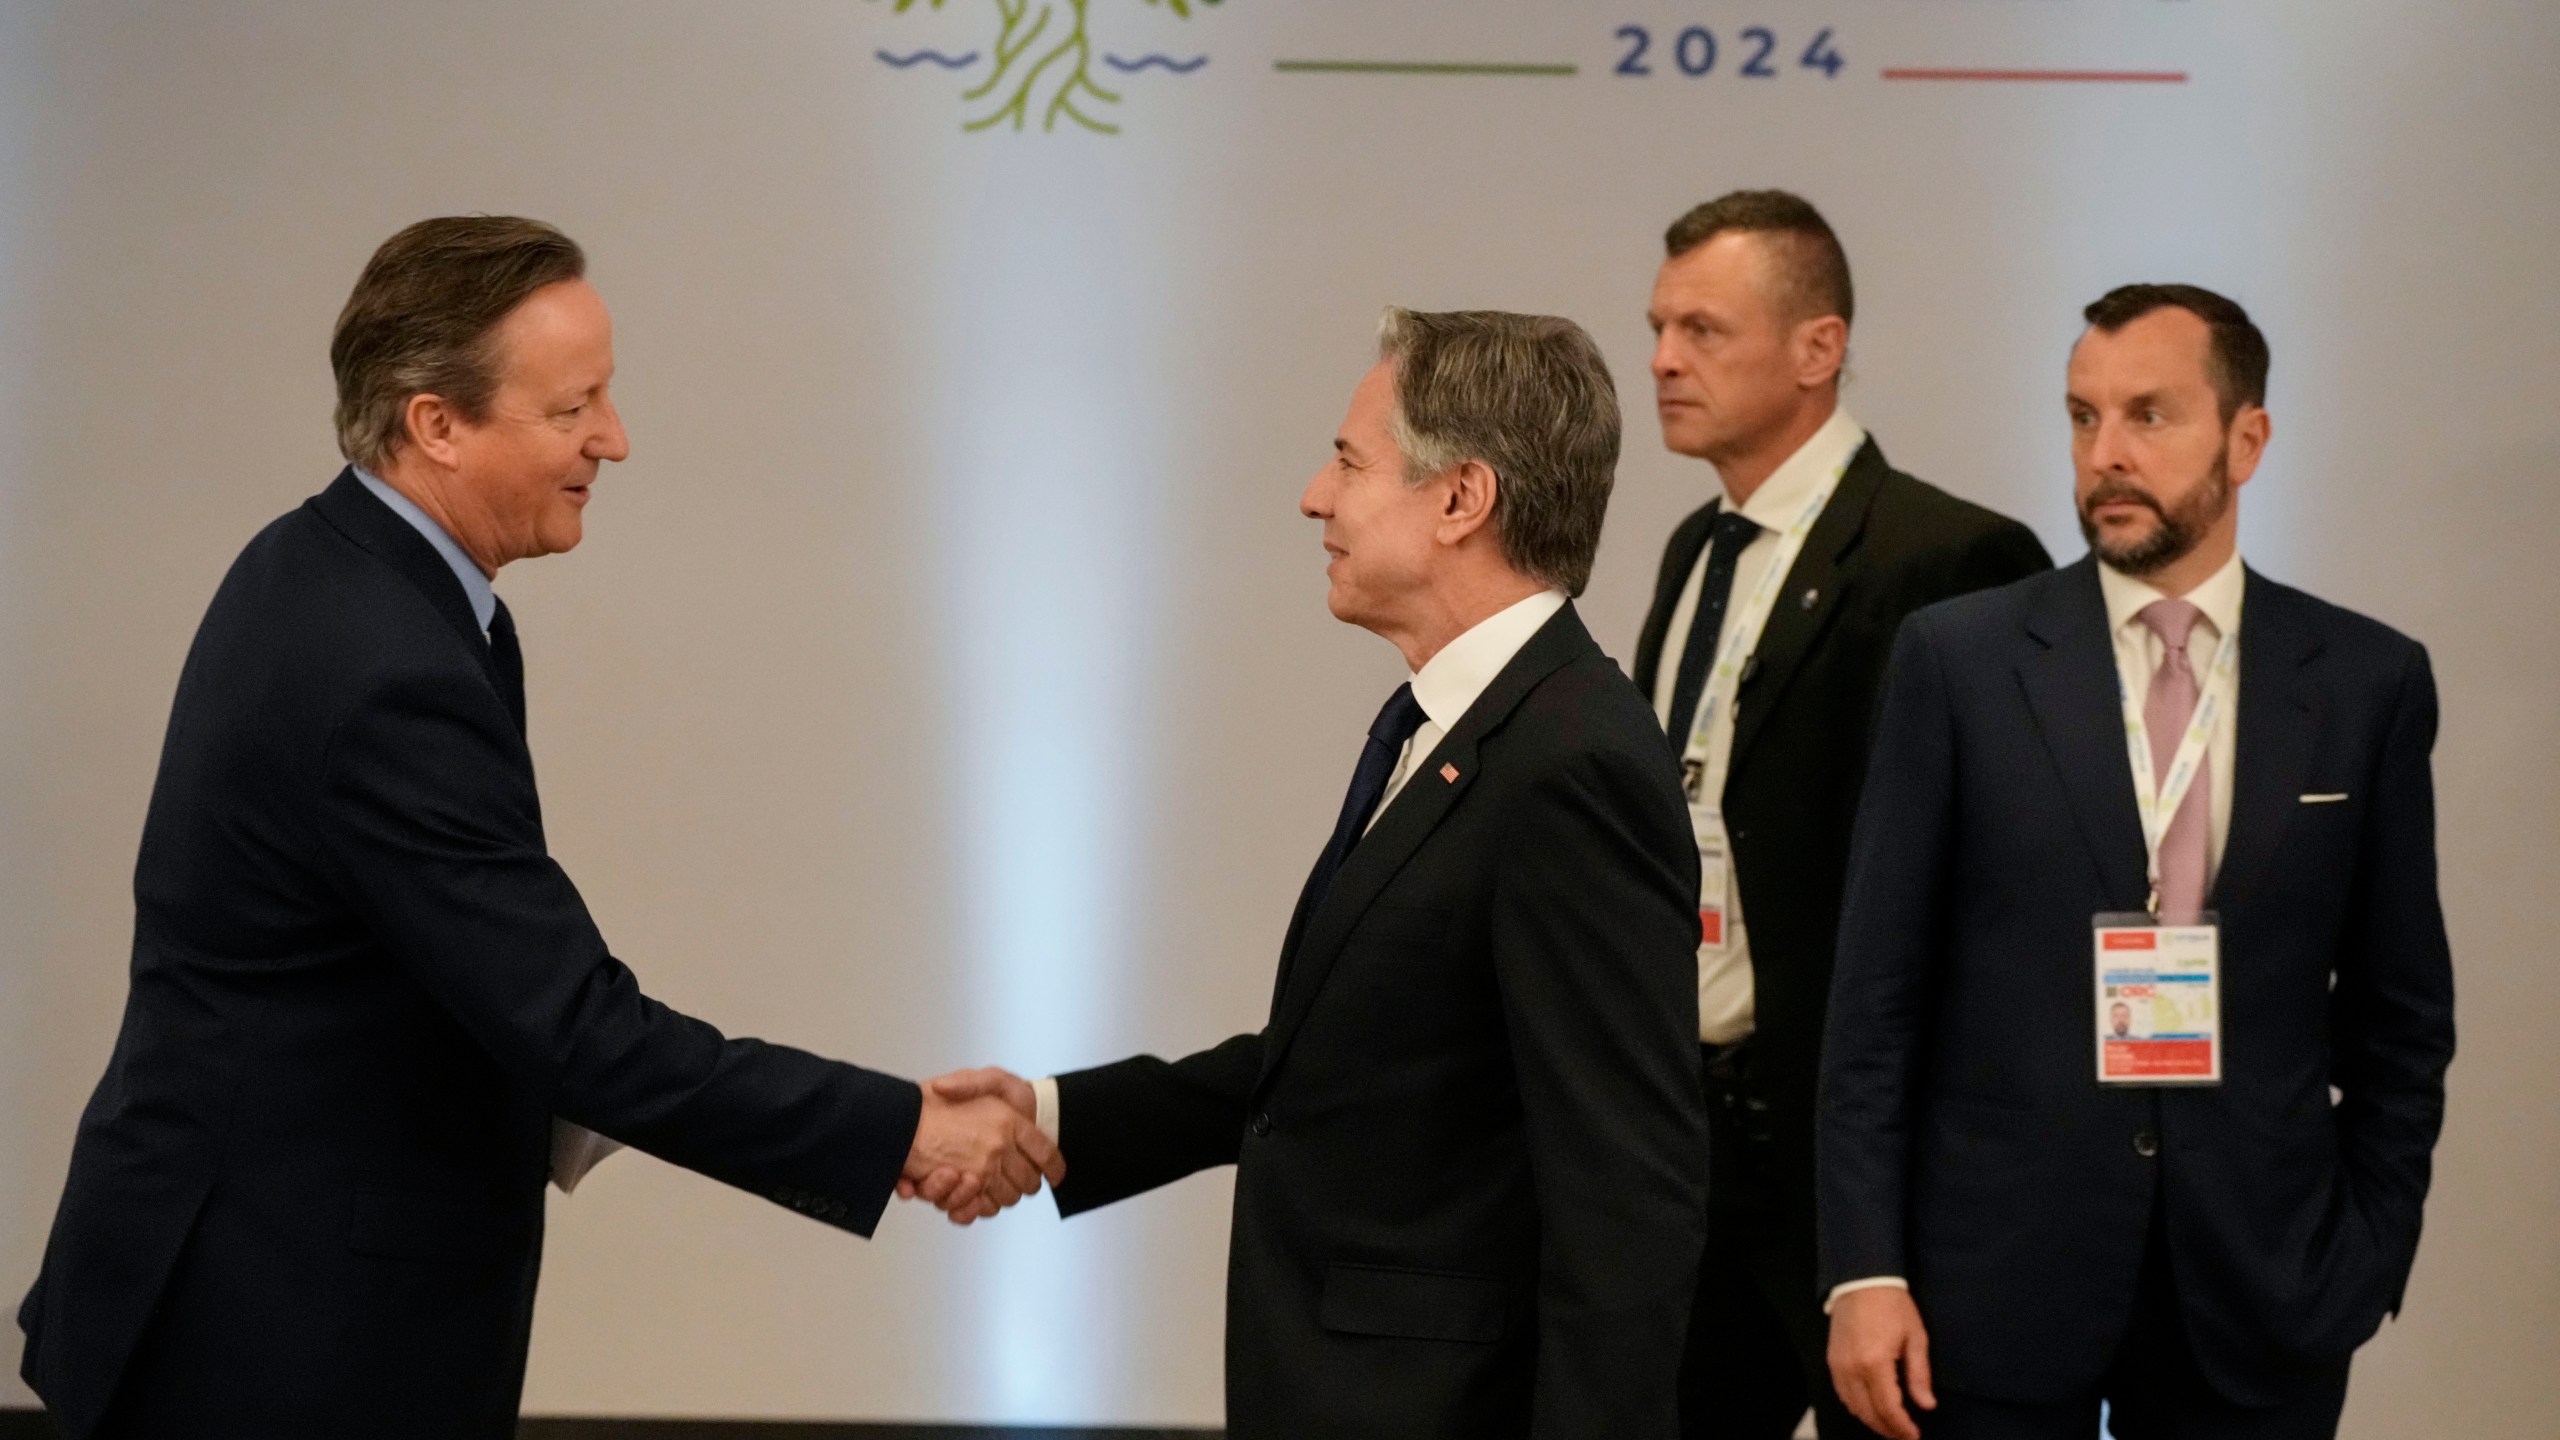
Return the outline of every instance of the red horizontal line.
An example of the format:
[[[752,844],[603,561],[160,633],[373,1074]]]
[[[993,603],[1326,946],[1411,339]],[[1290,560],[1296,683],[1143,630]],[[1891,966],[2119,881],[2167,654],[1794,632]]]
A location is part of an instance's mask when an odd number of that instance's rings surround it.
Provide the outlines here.
[[[1975,69],[1888,68],[1882,71],[1882,79],[1893,80],[2184,84],[2190,78],[2185,71]]]

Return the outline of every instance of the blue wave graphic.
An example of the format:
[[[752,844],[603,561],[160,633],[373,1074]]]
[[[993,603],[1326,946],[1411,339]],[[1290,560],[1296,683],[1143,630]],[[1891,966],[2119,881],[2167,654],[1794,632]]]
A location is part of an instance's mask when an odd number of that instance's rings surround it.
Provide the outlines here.
[[[1186,61],[1178,61],[1161,53],[1151,53],[1133,60],[1114,55],[1104,55],[1105,63],[1124,73],[1132,73],[1159,66],[1173,73],[1188,75],[1208,64],[1209,58],[1205,53]]]
[[[973,51],[957,57],[947,55],[932,49],[923,49],[904,56],[881,50],[874,52],[878,60],[897,68],[910,68],[920,63],[929,62],[942,67],[955,70],[965,68],[978,60],[979,54]]]

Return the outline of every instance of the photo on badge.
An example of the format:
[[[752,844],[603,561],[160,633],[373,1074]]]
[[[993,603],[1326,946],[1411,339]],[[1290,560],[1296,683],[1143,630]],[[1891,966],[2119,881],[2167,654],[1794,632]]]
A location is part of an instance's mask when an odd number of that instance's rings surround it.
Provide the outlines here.
[[[2221,1082],[2218,955],[2219,918],[2207,911],[2186,924],[2164,925],[2151,915],[2138,913],[2100,914],[2093,921],[2096,1079],[2108,1086],[2213,1085]]]

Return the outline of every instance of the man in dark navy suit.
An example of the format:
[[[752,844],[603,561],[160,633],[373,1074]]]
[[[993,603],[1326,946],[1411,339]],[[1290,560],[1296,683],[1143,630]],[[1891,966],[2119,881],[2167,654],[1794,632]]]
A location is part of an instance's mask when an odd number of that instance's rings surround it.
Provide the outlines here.
[[[2078,508],[2093,554],[2066,569],[1918,612],[1897,640],[1860,815],[1826,1045],[1819,1139],[1823,1281],[1833,1302],[1831,1365],[1842,1396],[1867,1425],[1900,1437],[2088,1437],[2105,1402],[2118,1439],[2334,1436],[2353,1353],[2400,1304],[2416,1249],[2454,1044],[2451,963],[2437,892],[2430,759],[2438,708],[2425,650],[2393,630],[2246,570],[2236,552],[2237,498],[2267,446],[2266,343],[2238,304],[2193,286],[2137,285],[2093,303],[2067,374]],[[2164,1006],[2158,982],[2114,986],[2120,951],[2172,946],[2210,970],[2185,971],[2192,1002]]]
[[[628,451],[611,397],[611,325],[572,241],[533,221],[479,217],[422,221],[384,243],[355,287],[332,341],[346,473],[251,541],[213,599],[182,673],[140,849],[130,996],[117,1046],[81,1124],[42,1272],[21,1310],[25,1375],[68,1437],[513,1437],[537,1279],[546,1174],[583,1163],[608,1136],[867,1236],[899,1179],[948,1172],[957,1203],[995,1207],[1062,1174],[1048,1140],[999,1101],[954,1103],[909,1082],[718,1031],[650,1000],[607,949],[568,878],[547,854],[529,751],[519,637],[489,581],[504,563],[573,548],[600,464]]]

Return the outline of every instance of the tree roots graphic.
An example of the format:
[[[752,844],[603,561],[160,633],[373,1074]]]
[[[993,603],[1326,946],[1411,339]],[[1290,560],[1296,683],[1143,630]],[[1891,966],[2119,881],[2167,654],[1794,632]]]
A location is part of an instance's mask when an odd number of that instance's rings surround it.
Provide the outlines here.
[[[972,133],[1007,126],[1020,133],[1036,115],[1042,132],[1055,131],[1062,117],[1094,133],[1117,134],[1120,127],[1089,112],[1087,107],[1117,105],[1121,95],[1098,84],[1093,75],[1094,52],[1087,24],[1090,0],[994,0],[1002,28],[991,50],[993,70],[986,79],[963,93],[963,100],[993,105],[963,125]],[[1220,0],[1146,0],[1150,4],[1165,4],[1178,16],[1189,19],[1194,5],[1217,4]],[[894,0],[894,13],[907,13],[918,0]],[[941,9],[945,0],[927,0],[933,9]]]
[[[1006,96],[998,107],[965,124],[968,131],[986,130],[1009,121],[1017,132],[1025,127],[1034,94],[1045,73],[1065,62],[1041,112],[1042,130],[1054,130],[1061,114],[1098,133],[1117,133],[1118,126],[1091,117],[1075,104],[1080,91],[1102,104],[1117,104],[1119,94],[1099,88],[1091,78],[1092,52],[1087,30],[1088,0],[1065,0],[1069,17],[1063,35],[1045,49],[1038,49],[1060,7],[1042,0],[994,0],[1005,24],[995,47],[995,71],[989,78],[963,96],[969,100],[984,100],[1000,92]],[[1037,58],[1025,59],[1037,49]]]

